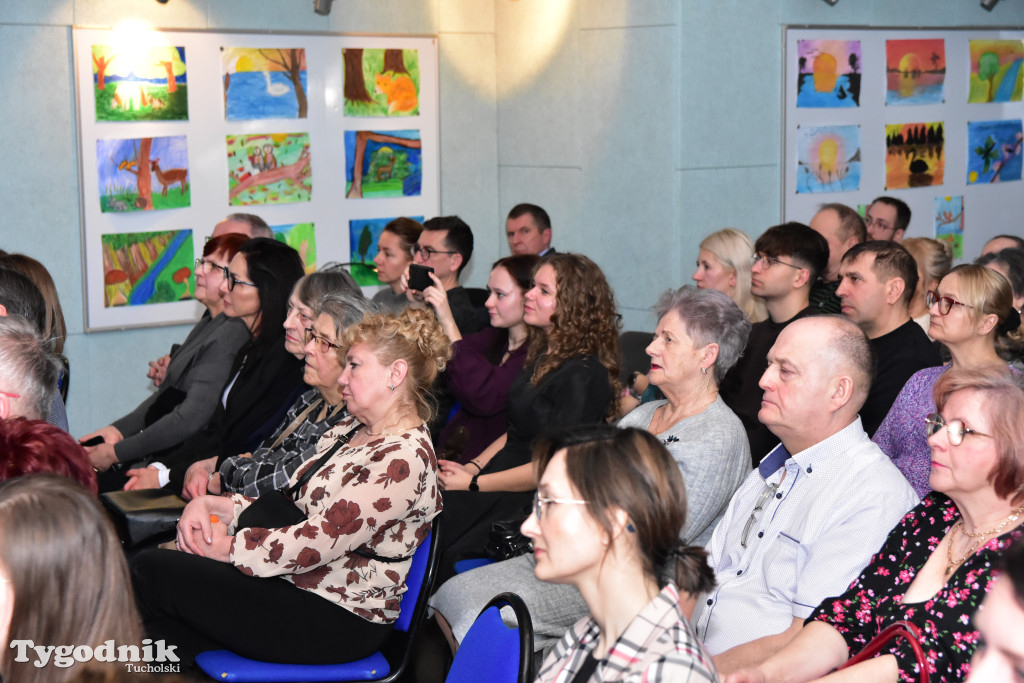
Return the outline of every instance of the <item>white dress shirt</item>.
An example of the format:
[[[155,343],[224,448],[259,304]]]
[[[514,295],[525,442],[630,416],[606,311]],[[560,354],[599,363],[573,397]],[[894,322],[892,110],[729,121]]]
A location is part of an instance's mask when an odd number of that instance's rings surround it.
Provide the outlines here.
[[[790,627],[795,618],[806,618],[823,599],[842,593],[868,562],[903,515],[919,502],[914,490],[888,457],[869,439],[858,417],[852,424],[819,443],[791,456],[780,444],[751,473],[733,497],[708,546],[711,567],[716,571],[717,588],[699,599],[693,618],[697,635],[713,655],[762,637],[778,634]],[[763,504],[743,539],[744,531],[760,498]]]

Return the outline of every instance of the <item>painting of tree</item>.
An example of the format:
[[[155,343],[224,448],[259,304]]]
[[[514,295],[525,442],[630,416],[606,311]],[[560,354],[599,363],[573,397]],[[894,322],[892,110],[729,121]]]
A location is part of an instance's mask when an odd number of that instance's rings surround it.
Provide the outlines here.
[[[349,48],[343,49],[344,71],[344,116],[363,117],[412,116],[419,115],[419,99],[420,79],[418,50],[405,49],[376,49]]]
[[[221,47],[225,114],[227,120],[250,120],[266,118],[306,118],[308,113],[306,54],[302,48],[273,49],[234,47]]]
[[[419,130],[399,131],[345,131],[347,198],[388,197],[417,196],[421,194],[422,172],[421,143]]]
[[[119,213],[177,208],[190,206],[190,186],[188,180],[188,164],[186,136],[164,136],[166,137],[97,140],[97,170],[101,211]]]
[[[231,205],[276,204],[310,201],[312,190],[312,172],[309,133],[276,133],[251,135],[227,136],[227,149],[229,173],[229,201]]]
[[[143,45],[93,45],[91,49],[95,99],[96,121],[107,121],[188,120],[187,80],[187,71],[184,47]]]

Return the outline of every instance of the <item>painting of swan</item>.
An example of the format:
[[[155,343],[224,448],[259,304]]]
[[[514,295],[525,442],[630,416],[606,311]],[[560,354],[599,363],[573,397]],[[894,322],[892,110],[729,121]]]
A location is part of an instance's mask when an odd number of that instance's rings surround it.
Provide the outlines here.
[[[266,89],[267,93],[273,96],[278,97],[288,94],[291,90],[287,85],[279,83],[272,83],[269,71],[264,71],[263,74],[266,81]]]

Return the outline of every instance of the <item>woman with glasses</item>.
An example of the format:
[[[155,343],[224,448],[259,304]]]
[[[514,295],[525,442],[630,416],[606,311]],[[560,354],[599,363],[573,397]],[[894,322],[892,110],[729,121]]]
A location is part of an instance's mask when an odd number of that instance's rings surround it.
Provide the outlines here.
[[[377,255],[372,259],[377,268],[377,278],[385,287],[373,296],[373,301],[387,311],[396,313],[407,308],[408,302],[401,281],[402,275],[413,259],[413,250],[416,246],[422,227],[421,223],[411,218],[400,217],[393,220],[386,225],[380,235],[377,246]]]
[[[952,368],[969,370],[993,363],[1006,365],[996,352],[997,339],[1022,326],[1020,316],[1012,307],[1012,292],[1007,280],[995,272],[982,266],[963,264],[952,269],[940,282],[937,289],[926,294],[931,318],[929,333],[932,338],[946,346],[952,358],[951,364],[924,369],[913,375],[907,382],[873,437],[873,441],[889,456],[921,497],[928,493],[931,458],[926,436],[918,427],[927,415],[935,411],[932,390],[940,376]]]
[[[206,307],[206,312],[181,345],[173,349],[157,390],[131,412],[108,426],[80,438],[84,444],[99,438],[103,443],[87,448],[93,466],[100,471],[100,491],[119,490],[127,481],[121,466],[110,472],[105,471],[116,463],[131,463],[166,452],[196,434],[212,417],[238,351],[250,338],[249,330],[241,321],[225,314],[221,287],[227,275],[227,267],[249,237],[236,233],[229,233],[211,239],[205,244],[203,256],[196,260],[194,298]]]
[[[934,491],[902,519],[862,573],[841,596],[824,600],[808,619],[802,631],[786,647],[753,670],[744,670],[727,677],[727,683],[818,680],[856,655],[878,634],[898,621],[909,622],[910,638],[920,646],[930,682],[963,681],[980,638],[969,618],[993,587],[995,567],[1012,542],[1024,536],[1020,526],[1024,519],[1024,382],[1003,364],[948,370],[934,386],[935,411],[915,426],[927,438],[931,448],[930,484]],[[827,678],[831,681],[918,681],[921,666],[908,639],[895,639],[885,644],[876,656],[858,662]]]
[[[713,662],[687,623],[697,595],[714,587],[714,577],[702,548],[680,544],[679,535],[687,518],[687,494],[678,466],[658,439],[646,431],[602,426],[580,427],[536,447],[533,465],[540,479],[532,513],[521,529],[532,540],[538,580],[576,587],[591,613],[568,630],[545,660],[536,679],[539,683],[629,680],[656,682],[718,681]]]

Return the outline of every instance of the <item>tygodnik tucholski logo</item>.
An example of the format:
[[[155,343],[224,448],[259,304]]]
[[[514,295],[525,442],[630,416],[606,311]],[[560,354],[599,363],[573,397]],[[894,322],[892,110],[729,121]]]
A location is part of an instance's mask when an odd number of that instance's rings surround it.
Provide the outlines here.
[[[42,668],[50,664],[59,668],[67,668],[78,662],[82,663],[90,661],[125,663],[128,671],[146,673],[180,673],[179,657],[175,653],[176,646],[167,646],[164,640],[143,639],[141,647],[134,645],[116,645],[112,639],[95,648],[85,645],[35,645],[32,640],[13,640],[9,646],[17,651],[13,661],[22,662],[33,662],[34,666]]]

